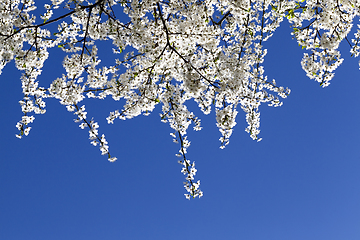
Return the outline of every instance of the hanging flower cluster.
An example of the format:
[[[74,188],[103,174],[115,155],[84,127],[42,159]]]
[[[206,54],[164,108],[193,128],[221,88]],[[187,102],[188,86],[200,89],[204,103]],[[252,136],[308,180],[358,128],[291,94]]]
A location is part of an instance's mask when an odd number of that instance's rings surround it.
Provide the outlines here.
[[[87,120],[85,107],[78,104],[86,98],[103,99],[109,95],[115,100],[125,99],[122,109],[111,112],[106,121],[113,123],[117,118],[125,120],[142,114],[149,115],[157,104],[162,106],[161,121],[168,123],[173,130],[174,142],[180,143],[179,157],[185,179],[186,198],[201,197],[200,181],[195,181],[195,163],[187,160],[186,151],[190,144],[185,135],[191,123],[196,131],[201,129],[201,122],[186,106],[187,101],[193,99],[204,114],[209,114],[213,108],[216,113],[216,122],[221,134],[220,140],[222,149],[229,143],[239,109],[243,109],[248,125],[246,129],[252,139],[259,141],[260,114],[259,107],[262,102],[275,107],[283,105],[279,98],[286,98],[290,93],[290,89],[275,85],[275,80],[269,81],[262,66],[267,52],[263,45],[272,35],[286,17],[292,25],[294,36],[305,52],[301,64],[308,77],[317,81],[323,87],[328,86],[342,60],[337,46],[344,39],[349,43],[352,55],[359,56],[360,29],[355,33],[355,37],[349,40],[348,36],[354,18],[360,14],[360,2],[353,0],[239,0],[167,0],[163,1],[145,0],[52,0],[42,6],[36,6],[34,0],[1,0],[0,5],[0,72],[8,62],[15,61],[17,68],[23,72],[21,79],[24,97],[20,102],[23,117],[16,125],[20,132],[17,137],[28,136],[34,118],[33,114],[45,114],[45,98],[55,98],[75,115],[81,129],[88,128],[91,144],[100,148],[102,154],[108,156],[109,161],[115,161],[116,157],[111,157],[105,136],[98,133],[99,125],[92,120]],[[67,54],[62,63],[65,70],[63,75],[57,78],[48,86],[41,86],[38,79],[45,61],[49,56],[48,48],[58,48]],[[119,55],[112,65],[100,67],[97,44],[99,40],[112,42],[114,55]],[[42,12],[38,18],[32,13]]]

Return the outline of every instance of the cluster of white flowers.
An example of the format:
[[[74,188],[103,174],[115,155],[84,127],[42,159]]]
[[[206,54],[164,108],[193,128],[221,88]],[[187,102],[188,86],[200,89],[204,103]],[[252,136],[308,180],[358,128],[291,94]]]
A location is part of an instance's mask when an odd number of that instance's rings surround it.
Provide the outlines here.
[[[357,56],[358,48],[357,44],[359,35],[355,34],[356,39],[349,41],[347,37],[352,28],[354,18],[360,15],[359,6],[360,8],[360,2],[351,0],[347,1],[327,0],[311,0],[309,1],[296,2],[296,5],[292,11],[288,11],[287,16],[289,20],[293,25],[293,33],[301,47],[305,48],[308,52],[304,54],[301,64],[306,73],[309,78],[314,79],[323,87],[327,87],[334,75],[333,71],[341,64],[343,60],[340,56],[340,53],[337,49],[341,41],[346,39],[350,46],[350,50],[353,55]]]
[[[84,128],[89,127],[89,139],[91,140],[91,144],[94,146],[100,145],[100,150],[102,155],[108,155],[108,159],[111,163],[112,162],[116,161],[118,159],[115,157],[111,157],[109,150],[108,142],[106,141],[105,136],[103,133],[100,139],[98,131],[99,126],[98,123],[91,119],[89,123],[86,119],[87,117],[87,113],[85,110],[85,105],[79,108],[76,104],[73,106],[67,106],[68,111],[72,111],[77,110],[73,113],[78,117],[75,120],[75,122],[81,122],[79,126],[82,129],[86,129]]]
[[[181,145],[179,152],[176,156],[182,159],[177,162],[183,166],[183,167],[181,171],[186,177],[186,181],[184,183],[185,190],[189,193],[185,194],[184,194],[186,198],[190,200],[190,197],[199,197],[199,198],[203,196],[203,192],[199,189],[200,183],[200,179],[196,182],[194,182],[194,177],[196,174],[197,170],[195,167],[195,162],[190,163],[192,162],[190,160],[186,158],[187,149],[190,145],[190,143],[187,139],[187,136],[183,137],[179,130],[178,133],[178,140],[175,133],[170,134],[174,139],[175,144],[180,142],[180,147]]]
[[[187,101],[193,99],[204,114],[209,114],[213,108],[216,113],[216,122],[221,134],[221,149],[229,143],[239,109],[244,111],[248,125],[245,130],[252,139],[259,141],[260,114],[259,107],[262,103],[275,107],[283,105],[279,98],[286,98],[290,93],[290,89],[275,85],[275,80],[268,81],[263,65],[267,50],[263,46],[286,17],[292,25],[294,36],[305,52],[301,63],[308,77],[317,81],[324,87],[329,85],[335,70],[342,62],[338,48],[340,42],[346,38],[353,56],[359,56],[360,29],[355,34],[355,39],[347,40],[354,18],[360,15],[360,2],[356,0],[242,0],[238,1],[222,0],[182,0],[166,1],[144,0],[52,0],[37,9],[33,0],[1,0],[0,5],[0,72],[8,62],[15,61],[17,68],[23,72],[21,79],[24,97],[20,102],[23,118],[16,125],[20,133],[17,137],[28,135],[31,128],[27,125],[35,120],[31,113],[45,114],[45,98],[57,98],[70,112],[74,112],[82,129],[89,128],[91,144],[95,146],[99,145],[102,154],[108,155],[109,162],[117,159],[110,156],[108,144],[104,135],[99,136],[97,123],[92,120],[87,121],[85,107],[77,105],[86,98],[103,99],[109,95],[115,100],[125,99],[124,109],[111,112],[107,119],[108,123],[113,123],[115,119],[130,119],[141,114],[149,115],[158,104],[162,105],[161,121],[169,123],[174,132],[174,142],[180,142],[179,162],[183,167],[182,171],[186,176],[185,187],[187,191],[186,198],[201,196],[200,181],[195,182],[195,164],[190,162],[185,155],[190,143],[186,137],[188,127],[193,123],[195,131],[201,129],[200,120],[187,108]],[[64,73],[61,77],[55,77],[50,86],[40,86],[38,78],[41,73],[44,61],[49,57],[49,49],[56,47],[67,54],[63,61]],[[100,67],[97,44],[99,40],[111,40],[113,45],[113,54],[121,55],[113,64]],[[35,9],[41,12],[37,18],[33,13]]]

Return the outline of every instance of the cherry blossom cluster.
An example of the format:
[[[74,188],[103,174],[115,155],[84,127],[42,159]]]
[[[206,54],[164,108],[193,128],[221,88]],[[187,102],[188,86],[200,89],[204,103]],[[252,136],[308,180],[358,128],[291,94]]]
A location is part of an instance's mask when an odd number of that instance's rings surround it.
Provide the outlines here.
[[[78,117],[75,120],[76,123],[81,122],[79,126],[81,129],[85,129],[87,126],[89,129],[89,139],[91,140],[91,144],[94,146],[100,145],[100,150],[102,155],[108,155],[108,159],[111,163],[112,162],[116,161],[118,159],[115,157],[111,157],[109,150],[108,142],[106,141],[105,136],[103,133],[101,137],[99,137],[98,129],[99,127],[98,123],[93,120],[93,119],[88,122],[86,119],[87,115],[87,113],[85,110],[85,105],[81,106],[80,108],[76,105],[72,106],[67,106],[68,111],[72,111],[77,110],[73,113]]]
[[[358,57],[360,49],[360,29],[351,40],[348,35],[353,25],[354,18],[360,16],[360,2],[353,0],[243,0],[239,1],[223,0],[176,0],[166,1],[142,0],[50,0],[37,6],[34,0],[1,0],[0,5],[0,73],[7,63],[14,60],[17,68],[23,72],[21,79],[24,98],[19,101],[24,117],[15,125],[20,132],[16,137],[28,136],[34,118],[33,114],[45,114],[46,98],[55,98],[75,115],[80,128],[88,128],[91,145],[99,147],[102,154],[107,155],[109,161],[115,161],[116,157],[111,157],[105,136],[98,131],[99,124],[92,120],[87,120],[87,113],[84,106],[79,107],[80,102],[87,98],[103,99],[109,96],[116,101],[123,99],[125,103],[122,107],[111,112],[107,118],[108,123],[112,123],[117,119],[126,120],[137,116],[150,114],[157,105],[161,105],[161,121],[169,124],[172,129],[173,141],[180,144],[179,157],[185,179],[186,198],[201,197],[200,181],[195,181],[195,163],[187,159],[186,155],[190,142],[185,134],[192,123],[196,131],[201,130],[201,121],[189,108],[189,101],[193,100],[205,115],[214,110],[216,114],[216,124],[220,132],[220,147],[224,148],[229,143],[239,111],[243,111],[248,125],[245,130],[253,140],[260,141],[260,114],[259,107],[262,103],[275,107],[283,105],[281,99],[290,95],[290,89],[277,85],[275,80],[269,80],[265,73],[264,62],[267,51],[263,45],[274,33],[284,19],[289,21],[293,29],[293,35],[304,52],[301,64],[308,77],[320,83],[322,87],[328,87],[336,69],[343,61],[337,47],[343,39],[349,44],[351,55]],[[55,75],[49,87],[40,83],[43,64],[54,51],[62,51],[65,55],[62,64],[64,72],[60,77]],[[113,49],[104,65],[98,55],[99,41],[111,41]]]
[[[196,174],[197,170],[195,167],[195,162],[190,163],[192,162],[190,160],[186,158],[187,149],[190,145],[190,143],[187,139],[187,136],[183,137],[179,130],[178,134],[174,133],[169,134],[175,139],[172,140],[176,143],[180,143],[180,148],[179,153],[176,154],[177,158],[178,157],[182,159],[177,162],[183,166],[183,167],[181,171],[186,177],[185,176],[186,181],[184,183],[185,190],[189,193],[185,194],[184,194],[186,198],[190,200],[190,198],[201,197],[203,196],[203,192],[199,189],[200,183],[200,179],[196,182],[194,182],[194,177]]]
[[[348,35],[352,28],[354,18],[359,15],[359,8],[360,4],[358,1],[316,0],[311,0],[294,3],[297,5],[292,9],[287,11],[287,16],[290,22],[293,26],[293,34],[301,47],[307,50],[301,62],[303,68],[309,78],[314,79],[323,87],[328,86],[334,75],[334,71],[343,61],[338,50],[340,42],[345,39],[350,44],[350,52],[357,57],[358,46],[357,45],[359,35],[355,34],[355,39],[349,40]]]

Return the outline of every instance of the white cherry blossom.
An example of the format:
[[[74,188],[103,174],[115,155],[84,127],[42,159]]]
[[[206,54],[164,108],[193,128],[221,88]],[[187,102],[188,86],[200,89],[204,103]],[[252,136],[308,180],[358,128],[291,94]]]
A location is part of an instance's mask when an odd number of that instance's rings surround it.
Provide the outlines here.
[[[141,114],[148,115],[158,106],[162,111],[160,119],[170,125],[173,139],[180,147],[178,155],[185,179],[186,199],[203,196],[199,180],[195,182],[195,162],[191,162],[186,156],[190,143],[186,135],[191,123],[196,131],[201,130],[201,120],[187,108],[187,102],[193,99],[205,115],[214,110],[216,114],[216,124],[220,132],[220,147],[224,148],[229,142],[239,111],[243,111],[248,125],[245,130],[253,140],[260,141],[260,117],[259,106],[263,103],[275,107],[283,105],[280,98],[286,98],[290,93],[290,89],[277,85],[275,80],[268,80],[263,64],[268,50],[263,45],[273,34],[285,18],[291,23],[295,39],[305,52],[301,64],[307,76],[325,87],[329,85],[336,69],[342,62],[338,46],[344,39],[350,46],[350,53],[357,58],[359,54],[360,29],[352,38],[348,35],[353,25],[353,19],[359,16],[360,2],[353,0],[336,1],[332,0],[245,0],[237,1],[221,0],[182,1],[126,0],[50,0],[45,3],[31,0],[1,0],[0,5],[0,72],[10,61],[14,61],[18,69],[23,72],[21,79],[23,98],[19,100],[20,108],[24,115],[16,125],[19,131],[18,138],[28,135],[34,118],[33,114],[45,114],[47,97],[56,99],[75,115],[81,129],[87,128],[91,145],[98,146],[102,155],[107,155],[110,162],[116,161],[116,157],[111,157],[108,143],[104,134],[100,134],[98,122],[88,119],[85,107],[81,102],[87,98],[103,99],[110,95],[115,101],[125,99],[123,107],[110,112],[106,122],[113,123],[117,119],[130,119]],[[49,51],[53,48],[66,53],[62,63],[64,71],[62,76],[54,76],[51,85],[44,85],[37,79],[42,72],[43,64],[50,56]],[[114,56],[113,64],[103,66],[98,55],[98,41],[109,41],[113,49],[107,56]]]

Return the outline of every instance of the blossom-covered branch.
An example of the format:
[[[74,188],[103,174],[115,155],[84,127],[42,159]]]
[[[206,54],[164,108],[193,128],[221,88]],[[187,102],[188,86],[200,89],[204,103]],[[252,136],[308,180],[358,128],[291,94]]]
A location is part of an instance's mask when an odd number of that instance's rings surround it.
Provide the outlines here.
[[[194,130],[201,130],[200,121],[187,107],[188,100],[194,100],[205,115],[214,110],[216,114],[216,124],[220,132],[220,147],[224,148],[229,142],[239,111],[243,110],[248,125],[245,129],[253,140],[260,141],[260,104],[276,107],[282,105],[281,98],[285,98],[291,93],[288,88],[277,85],[275,80],[268,80],[263,63],[267,53],[264,44],[274,33],[285,18],[289,21],[293,29],[293,35],[305,52],[301,64],[308,77],[317,81],[323,87],[329,86],[335,70],[342,62],[338,46],[344,39],[349,43],[351,55],[357,57],[359,53],[360,29],[356,32],[354,38],[348,35],[353,25],[354,18],[360,16],[360,2],[353,0],[342,1],[334,0],[246,0],[241,1],[217,0],[176,0],[172,1],[134,0],[50,0],[45,4],[36,6],[34,0],[2,0],[0,4],[0,72],[11,61],[15,61],[16,67],[24,73],[21,78],[23,97],[20,101],[23,117],[16,125],[19,131],[18,138],[28,135],[35,118],[32,114],[44,114],[46,110],[45,99],[54,98],[76,115],[81,128],[89,128],[89,136],[92,145],[99,146],[102,153],[108,156],[109,161],[115,161],[116,157],[111,157],[105,136],[98,134],[98,123],[87,120],[84,106],[80,107],[80,102],[87,98],[103,99],[109,96],[116,100],[125,99],[122,109],[112,110],[106,120],[111,124],[118,118],[123,120],[132,118],[141,114],[148,115],[160,104],[162,109],[161,121],[169,123],[175,142],[180,143],[179,162],[183,166],[181,172],[186,175],[185,187],[187,191],[186,198],[201,197],[200,182],[194,180],[196,171],[194,162],[188,160],[186,154],[190,143],[186,136],[189,125],[194,124]],[[43,85],[40,77],[44,63],[50,56],[50,48],[66,53],[63,60],[64,74],[54,77],[50,85]],[[113,48],[105,64],[101,65],[97,47],[100,40],[109,42]]]

